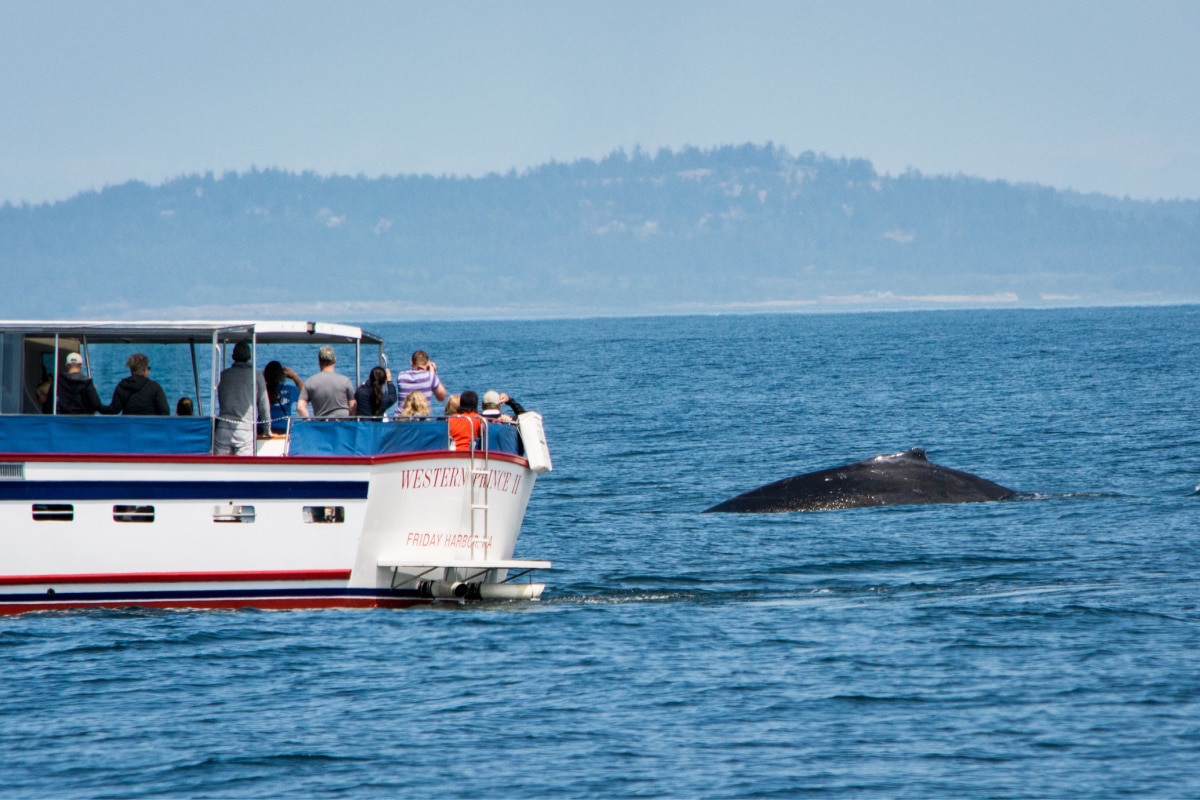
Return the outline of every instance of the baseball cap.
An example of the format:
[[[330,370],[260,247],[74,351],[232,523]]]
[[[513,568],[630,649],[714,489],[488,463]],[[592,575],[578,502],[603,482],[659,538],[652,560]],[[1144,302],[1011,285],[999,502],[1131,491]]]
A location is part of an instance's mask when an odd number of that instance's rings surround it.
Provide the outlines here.
[[[69,365],[83,365],[83,358],[78,352],[71,352],[66,356],[65,363]]]

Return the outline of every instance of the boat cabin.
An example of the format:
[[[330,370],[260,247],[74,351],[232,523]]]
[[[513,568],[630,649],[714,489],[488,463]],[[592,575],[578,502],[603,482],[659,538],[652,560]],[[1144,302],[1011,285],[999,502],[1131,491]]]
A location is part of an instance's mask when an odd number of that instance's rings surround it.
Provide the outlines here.
[[[231,363],[233,347],[239,342],[251,343],[251,365],[257,373],[272,359],[293,367],[303,379],[317,370],[317,348],[327,344],[336,350],[339,371],[359,386],[374,365],[388,366],[383,339],[356,326],[302,321],[75,322],[69,321],[0,321],[0,454],[83,454],[204,456],[211,454],[220,372]],[[449,449],[450,441],[445,418],[386,421],[368,418],[306,420],[292,416],[284,437],[258,439],[255,455],[274,457],[374,456]],[[57,413],[58,376],[68,370],[67,356],[80,355],[83,372],[94,380],[101,402],[107,404],[117,383],[129,374],[125,359],[138,351],[149,356],[152,377],[166,392],[171,410],[182,396],[192,400],[193,416],[67,415]],[[491,424],[479,446],[495,452],[525,454],[516,426]],[[39,388],[49,396],[42,402]]]

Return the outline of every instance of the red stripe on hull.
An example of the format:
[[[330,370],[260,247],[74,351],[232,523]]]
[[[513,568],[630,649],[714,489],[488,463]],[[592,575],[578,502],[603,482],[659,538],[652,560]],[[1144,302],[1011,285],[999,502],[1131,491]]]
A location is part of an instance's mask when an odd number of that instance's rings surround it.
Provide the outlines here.
[[[125,583],[228,582],[310,581],[327,580],[349,580],[352,570],[342,570],[268,571],[195,572],[40,575],[0,576],[0,586],[31,584],[100,584]]]
[[[136,609],[140,608],[194,610],[229,610],[236,609],[291,610],[346,608],[378,608],[399,609],[419,605],[429,605],[436,601],[431,599],[409,598],[338,597],[334,598],[296,598],[154,601],[132,602],[128,601],[65,602],[0,603],[0,615],[12,615],[37,611],[73,611],[91,609]]]
[[[345,457],[321,456],[226,456],[204,455],[136,455],[86,454],[0,453],[0,459],[7,462],[88,463],[142,464],[147,463],[170,464],[236,464],[240,465],[261,464],[279,465],[290,464],[323,465],[375,465],[416,460],[428,460],[448,458],[470,460],[471,454],[465,451],[438,450],[373,456]],[[489,453],[489,459],[508,462],[522,466],[529,466],[526,458],[505,453]]]

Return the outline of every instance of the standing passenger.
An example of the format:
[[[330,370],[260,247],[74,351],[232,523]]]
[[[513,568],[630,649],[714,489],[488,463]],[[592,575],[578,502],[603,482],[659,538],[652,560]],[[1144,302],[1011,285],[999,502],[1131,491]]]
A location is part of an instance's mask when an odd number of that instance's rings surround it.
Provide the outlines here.
[[[271,361],[265,367],[263,373],[266,382],[271,415],[271,433],[288,433],[288,418],[303,386],[303,382],[292,368],[283,366],[279,361]],[[294,385],[290,386],[285,383],[285,379],[290,379]]]
[[[312,376],[304,383],[297,406],[300,416],[304,418],[317,417],[340,417],[353,416],[356,412],[355,389],[350,379],[335,372],[336,356],[332,346],[322,346],[318,352],[320,371]]]
[[[390,370],[380,366],[376,366],[370,371],[368,380],[358,387],[355,393],[357,416],[379,418],[383,417],[386,411],[396,403],[396,391],[392,381]]]
[[[402,405],[409,394],[415,391],[422,391],[431,404],[434,398],[440,401],[446,400],[447,391],[437,376],[437,368],[436,363],[431,361],[425,351],[417,350],[412,355],[410,369],[400,373],[397,377],[398,395],[398,403]]]
[[[266,385],[262,375],[256,372],[250,363],[252,355],[251,346],[246,342],[238,342],[233,349],[233,364],[221,373],[218,386],[218,415],[214,437],[214,455],[253,455],[256,430],[260,423],[265,425],[270,418]]]

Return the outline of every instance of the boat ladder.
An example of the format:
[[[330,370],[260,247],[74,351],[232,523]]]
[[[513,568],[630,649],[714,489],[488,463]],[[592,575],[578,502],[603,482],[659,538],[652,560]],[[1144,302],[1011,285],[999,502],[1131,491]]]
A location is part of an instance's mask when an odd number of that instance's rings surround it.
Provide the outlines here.
[[[480,419],[480,448],[476,448],[476,438],[472,436],[469,465],[470,479],[469,483],[470,501],[470,533],[469,542],[471,559],[488,559],[489,553],[488,521],[489,505],[490,465],[489,437],[486,420]]]

